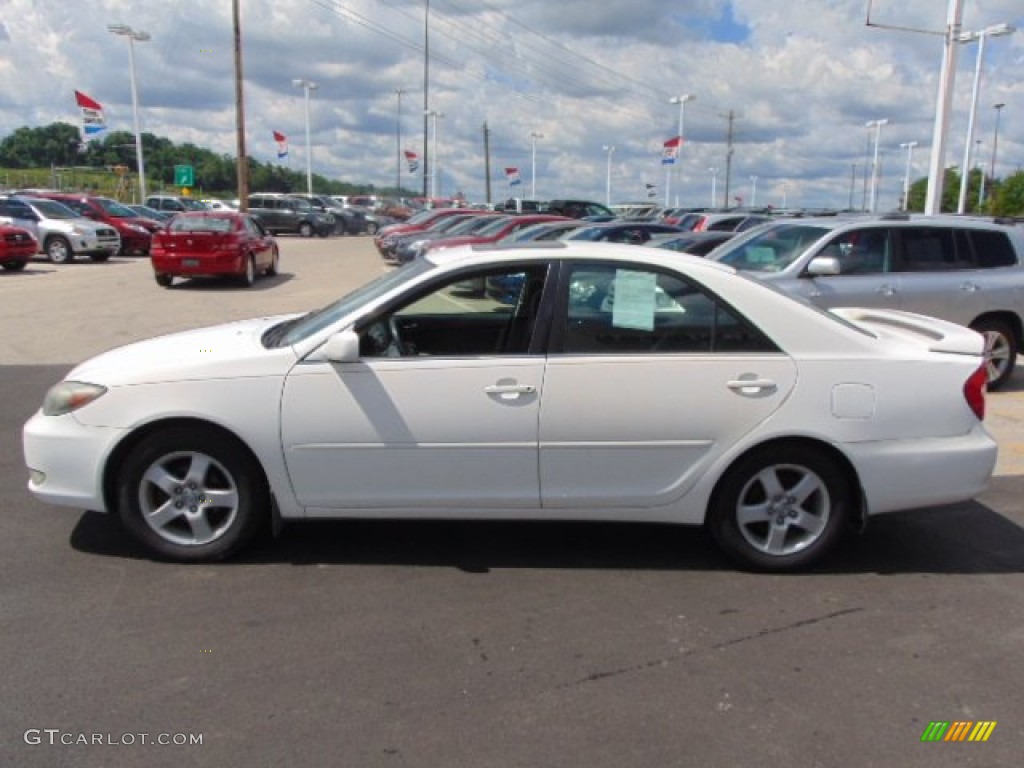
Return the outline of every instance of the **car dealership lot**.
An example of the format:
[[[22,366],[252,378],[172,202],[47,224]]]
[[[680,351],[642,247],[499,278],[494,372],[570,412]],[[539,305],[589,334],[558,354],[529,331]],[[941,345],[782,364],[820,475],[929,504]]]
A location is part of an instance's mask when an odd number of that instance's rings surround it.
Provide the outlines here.
[[[197,281],[160,289],[145,259],[59,265],[36,260],[22,273],[0,275],[0,540],[0,584],[5,616],[0,645],[8,663],[0,688],[0,762],[20,765],[343,764],[354,765],[876,765],[1011,764],[1024,745],[1024,715],[1019,704],[1024,569],[1024,372],[1018,371],[1007,391],[989,395],[987,424],[1001,444],[997,476],[978,502],[877,518],[822,568],[800,576],[757,576],[734,571],[700,531],[651,526],[337,522],[297,526],[228,565],[184,567],[150,562],[103,516],[48,507],[29,497],[18,432],[49,386],[80,360],[116,345],[162,333],[234,319],[315,308],[385,269],[368,238],[282,239],[281,274],[246,289],[227,283]],[[203,746],[56,746],[27,744],[22,734],[33,728],[119,737],[127,733],[203,733]],[[999,723],[986,744],[921,744],[920,735],[932,720],[994,720]]]

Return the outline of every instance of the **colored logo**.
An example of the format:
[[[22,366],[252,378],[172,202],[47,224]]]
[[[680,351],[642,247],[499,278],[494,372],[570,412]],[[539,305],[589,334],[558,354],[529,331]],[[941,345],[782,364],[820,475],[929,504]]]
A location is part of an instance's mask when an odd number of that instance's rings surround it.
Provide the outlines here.
[[[920,738],[922,742],[936,742],[940,741],[953,742],[969,741],[974,742],[984,742],[989,739],[997,723],[996,721],[931,721]]]

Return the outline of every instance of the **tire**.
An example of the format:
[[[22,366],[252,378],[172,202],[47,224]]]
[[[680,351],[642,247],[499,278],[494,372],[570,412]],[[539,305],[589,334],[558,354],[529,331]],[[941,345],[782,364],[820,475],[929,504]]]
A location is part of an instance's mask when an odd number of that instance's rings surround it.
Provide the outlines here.
[[[102,253],[100,254],[92,254],[88,257],[94,262],[99,263],[107,262],[110,258],[112,254],[106,253]]]
[[[270,277],[276,276],[279,271],[279,250],[275,247],[272,251],[272,257],[270,266],[267,267],[264,272],[265,276]]]
[[[986,351],[988,355],[986,366],[988,389],[993,390],[1001,388],[1007,381],[1015,368],[1017,353],[1020,343],[1010,325],[1000,319],[981,319],[971,326],[976,331],[984,335],[986,340]]]
[[[709,511],[709,527],[714,538],[727,555],[745,567],[760,571],[779,572],[803,568],[822,557],[842,536],[855,494],[846,475],[836,461],[816,447],[800,444],[777,444],[759,449],[739,459],[719,481]]]
[[[47,240],[45,246],[46,255],[52,263],[59,264],[67,263],[73,260],[74,256],[71,246],[68,240],[61,236],[55,236]]]
[[[118,481],[118,516],[127,531],[149,551],[160,558],[181,562],[202,562],[222,559],[236,552],[251,540],[269,518],[270,502],[266,482],[257,464],[241,443],[212,429],[180,426],[166,429],[148,436],[128,454]]]
[[[239,281],[242,286],[247,288],[253,285],[256,277],[255,260],[253,255],[249,254],[246,259],[244,272],[239,277]]]
[[[318,236],[322,238],[328,238],[332,233],[332,231],[328,229],[322,229],[317,232]]]
[[[156,283],[160,286],[165,288],[169,288],[172,286],[174,278],[172,275],[168,274],[160,273],[156,273],[155,276]]]
[[[7,261],[2,263],[2,268],[6,271],[20,271],[24,269],[27,265],[27,261]]]
[[[313,236],[314,232],[314,228],[311,223],[307,222],[302,222],[299,227],[298,233],[301,237],[305,238],[309,238]]]
[[[366,233],[369,235],[376,235],[379,230],[379,225],[374,222],[368,222],[366,226]]]

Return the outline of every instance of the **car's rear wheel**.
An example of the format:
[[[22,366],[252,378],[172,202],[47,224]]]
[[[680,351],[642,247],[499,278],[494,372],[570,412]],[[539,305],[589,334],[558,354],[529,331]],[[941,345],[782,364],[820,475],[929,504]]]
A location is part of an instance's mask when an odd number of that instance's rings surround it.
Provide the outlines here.
[[[265,480],[256,462],[239,442],[228,436],[207,428],[173,427],[150,435],[131,451],[125,461],[119,480],[118,516],[129,533],[154,554],[167,559],[183,562],[195,562],[221,559],[237,551],[252,539],[269,517],[269,494]]]
[[[266,269],[264,274],[269,277],[277,276],[279,269],[279,250],[275,247],[272,251],[271,264]]]
[[[375,222],[368,222],[366,226],[366,233],[370,235],[375,235],[379,230],[379,225]]]
[[[1015,367],[1017,352],[1020,343],[1010,325],[1000,319],[987,319],[983,318],[972,325],[974,330],[984,335],[986,342],[986,351],[987,355],[986,372],[989,389],[994,390],[1004,385],[1012,373]]]
[[[854,494],[847,477],[837,462],[819,449],[801,444],[775,444],[755,451],[739,459],[719,481],[709,512],[709,525],[713,536],[727,554],[744,566],[760,571],[785,571],[807,566],[833,547],[841,536]]]
[[[61,236],[55,236],[46,241],[45,247],[45,251],[48,258],[52,263],[61,264],[69,262],[73,259],[73,252],[68,240]]]
[[[155,273],[155,279],[157,284],[162,287],[168,288],[172,286],[174,279],[172,275],[163,273]]]
[[[307,222],[302,222],[299,227],[299,233],[301,237],[308,238],[312,237],[314,233],[314,229],[311,223]]]
[[[7,261],[2,263],[2,268],[7,271],[20,271],[24,269],[27,265],[27,261]]]
[[[254,284],[256,275],[255,261],[254,256],[251,254],[247,256],[245,261],[244,270],[239,279],[240,284],[244,287],[250,287]]]

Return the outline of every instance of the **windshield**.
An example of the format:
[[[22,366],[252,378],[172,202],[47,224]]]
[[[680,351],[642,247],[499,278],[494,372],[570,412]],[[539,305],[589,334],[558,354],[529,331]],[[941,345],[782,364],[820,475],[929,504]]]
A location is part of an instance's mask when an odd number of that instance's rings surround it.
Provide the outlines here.
[[[55,201],[45,200],[35,200],[31,202],[32,207],[44,218],[53,219],[72,219],[81,218],[80,214],[63,204]]]
[[[599,240],[608,229],[603,227],[583,227],[575,229],[569,230],[561,239],[570,240],[574,240],[595,241]]]
[[[714,252],[713,259],[738,269],[757,272],[777,272],[786,268],[812,244],[827,234],[830,230],[825,226],[804,224],[780,224],[766,229],[750,230],[751,234],[723,245]]]
[[[311,313],[285,321],[271,328],[263,335],[262,343],[269,348],[288,346],[295,344],[327,328],[345,316],[386,294],[396,287],[417,277],[421,274],[434,269],[435,265],[428,261],[420,259],[410,262],[396,270],[388,272],[371,281],[333,303]]]
[[[475,231],[482,236],[492,236],[497,234],[507,227],[509,223],[509,218],[504,216],[498,216],[480,229]]]
[[[97,203],[106,213],[115,218],[139,218],[138,214],[116,201],[105,198],[94,198]]]
[[[200,201],[182,197],[180,201],[186,210],[191,210],[200,211],[209,210],[209,207]]]

